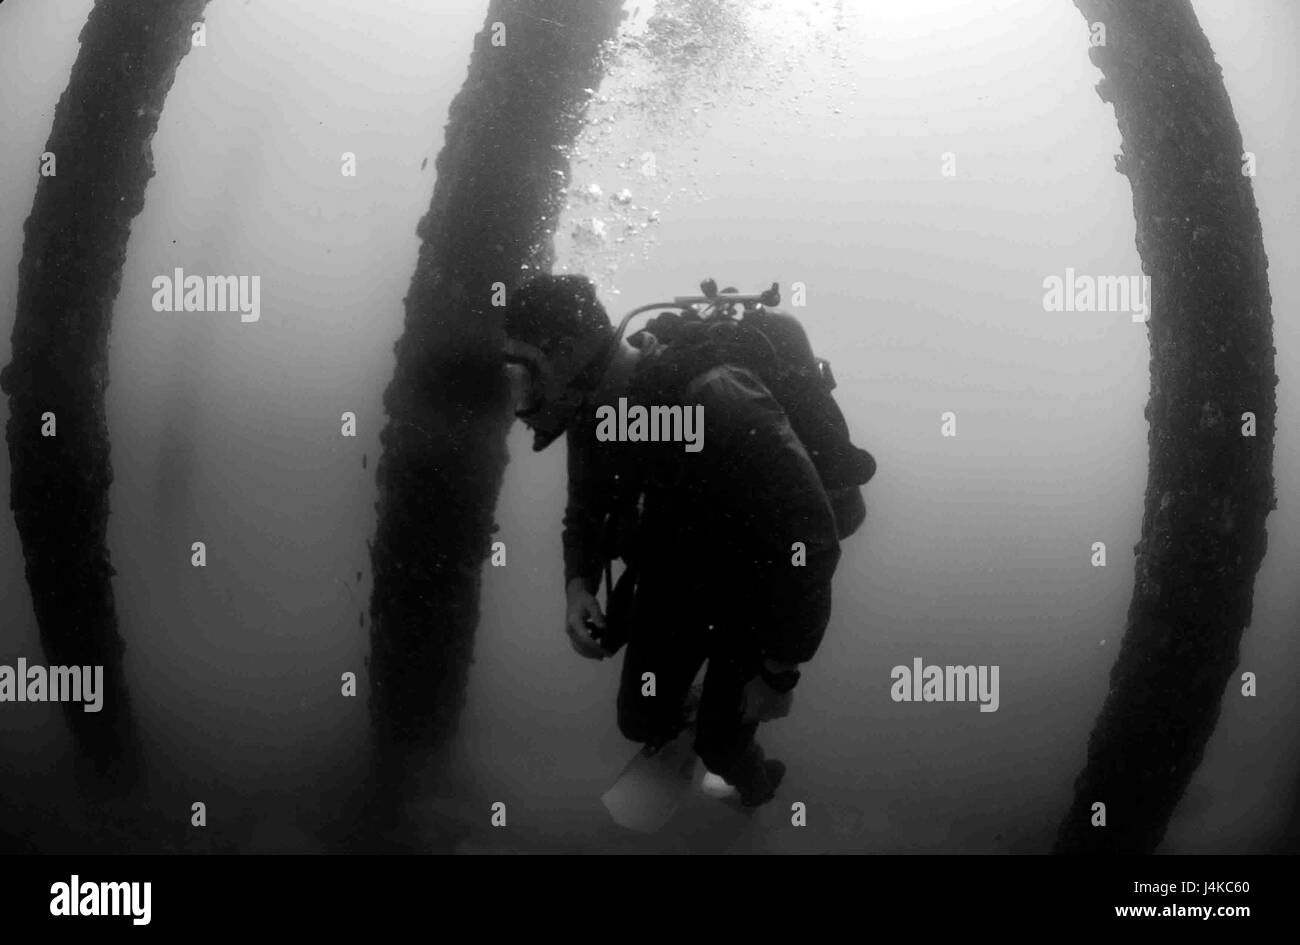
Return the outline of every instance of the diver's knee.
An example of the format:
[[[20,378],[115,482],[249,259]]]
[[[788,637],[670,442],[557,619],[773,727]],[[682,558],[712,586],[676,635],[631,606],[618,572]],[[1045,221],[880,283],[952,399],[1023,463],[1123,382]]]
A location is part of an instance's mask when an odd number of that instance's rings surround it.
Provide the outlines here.
[[[641,743],[647,742],[653,737],[655,728],[652,714],[631,705],[627,699],[619,699],[617,717],[618,727],[622,735],[631,741]]]

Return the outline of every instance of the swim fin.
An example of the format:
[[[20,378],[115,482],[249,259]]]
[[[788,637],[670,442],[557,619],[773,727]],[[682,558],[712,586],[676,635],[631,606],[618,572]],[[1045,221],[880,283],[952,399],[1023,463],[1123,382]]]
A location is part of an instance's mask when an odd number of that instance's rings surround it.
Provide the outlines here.
[[[625,828],[645,833],[655,833],[670,821],[694,783],[698,759],[693,750],[694,726],[682,730],[674,739],[655,750],[644,748],[629,762],[615,783],[602,797],[602,801],[616,823]]]

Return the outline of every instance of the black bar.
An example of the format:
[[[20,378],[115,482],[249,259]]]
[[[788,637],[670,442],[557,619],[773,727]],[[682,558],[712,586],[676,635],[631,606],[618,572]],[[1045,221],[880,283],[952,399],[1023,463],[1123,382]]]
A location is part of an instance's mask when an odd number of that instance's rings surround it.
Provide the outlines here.
[[[339,942],[341,935],[404,928],[425,929],[431,941],[463,924],[471,934],[495,937],[513,921],[523,922],[530,934],[577,932],[601,905],[614,911],[612,915],[668,929],[688,921],[697,909],[704,922],[781,919],[823,927],[838,919],[857,932],[910,929],[922,941],[938,928],[994,935],[1005,931],[1074,932],[1081,929],[1161,934],[1175,940],[1195,928],[1226,936],[1249,934],[1282,918],[1294,861],[1278,857],[1189,857],[1123,858],[908,856],[822,857],[814,864],[788,858],[741,861],[640,859],[611,867],[593,862],[448,862],[442,859],[384,856],[143,856],[10,858],[0,898],[6,933],[22,929],[58,935],[52,941],[88,933],[136,934],[322,932]],[[52,916],[53,884],[69,884],[75,874],[83,894],[88,883],[150,882],[150,922],[136,926],[130,916]],[[1190,916],[1175,909],[1245,907],[1249,915]],[[1248,885],[1248,890],[1203,892],[1209,882]],[[1152,916],[1119,915],[1117,910],[1154,906]]]

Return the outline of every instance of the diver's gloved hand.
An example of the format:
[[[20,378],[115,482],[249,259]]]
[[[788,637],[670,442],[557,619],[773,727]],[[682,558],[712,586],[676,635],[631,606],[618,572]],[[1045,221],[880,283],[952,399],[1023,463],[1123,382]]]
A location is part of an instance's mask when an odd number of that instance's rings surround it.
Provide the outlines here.
[[[612,655],[593,639],[587,626],[588,622],[603,630],[605,626],[605,617],[601,607],[595,596],[587,590],[581,579],[573,579],[566,588],[567,605],[566,622],[566,630],[573,648],[581,656],[591,659],[603,659]]]

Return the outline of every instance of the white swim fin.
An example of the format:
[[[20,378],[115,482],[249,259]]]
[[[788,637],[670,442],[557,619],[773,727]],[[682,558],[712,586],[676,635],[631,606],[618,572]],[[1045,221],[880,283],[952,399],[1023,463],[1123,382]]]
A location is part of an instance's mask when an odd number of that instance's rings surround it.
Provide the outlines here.
[[[642,750],[631,760],[615,783],[601,798],[616,823],[625,828],[645,833],[654,833],[666,825],[676,812],[695,781],[698,760],[693,749],[694,727],[687,727],[673,740],[652,753]]]

